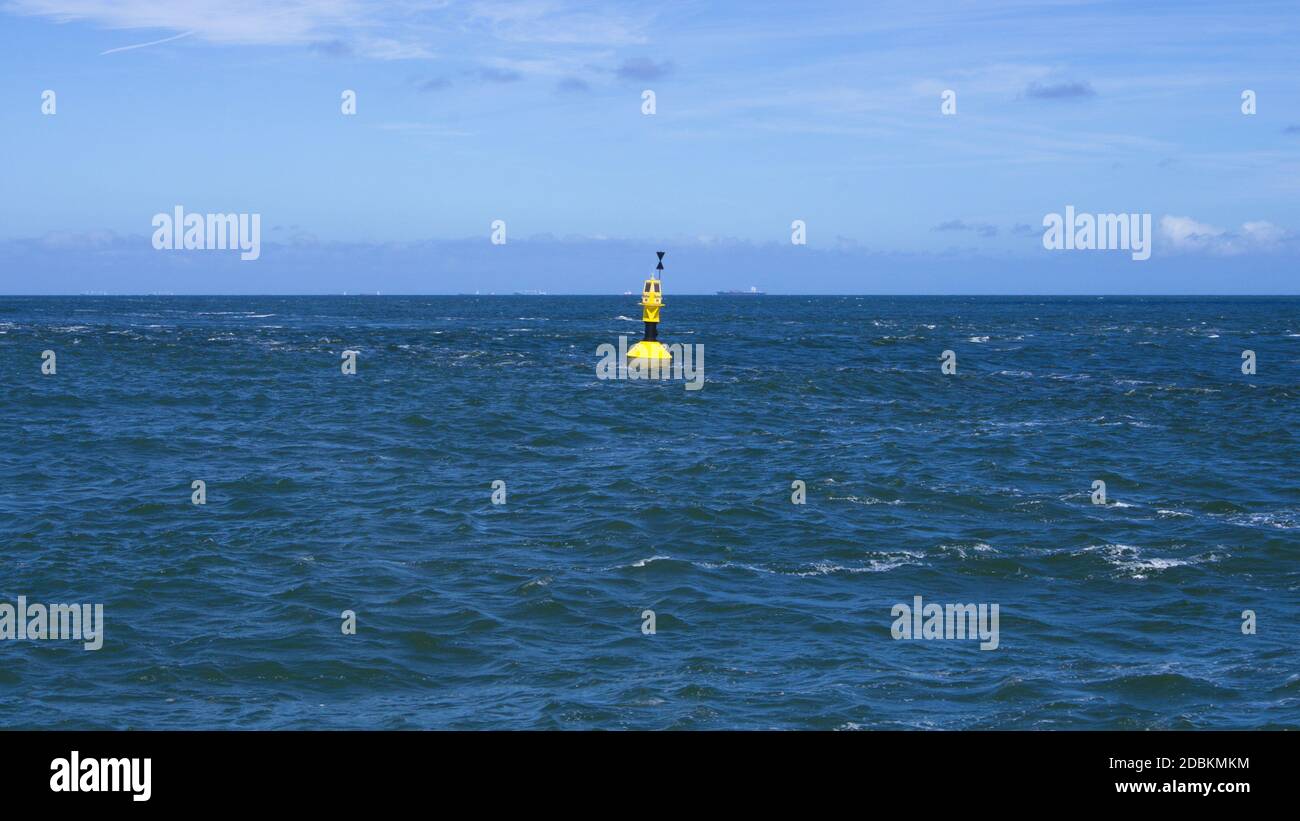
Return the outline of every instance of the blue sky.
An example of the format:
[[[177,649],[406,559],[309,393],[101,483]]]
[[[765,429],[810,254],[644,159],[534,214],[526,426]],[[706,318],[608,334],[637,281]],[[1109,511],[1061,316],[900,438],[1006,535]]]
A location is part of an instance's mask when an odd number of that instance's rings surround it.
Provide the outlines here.
[[[0,145],[3,149],[0,292],[327,292],[368,290],[438,292],[545,289],[555,293],[629,290],[665,247],[678,292],[757,285],[772,292],[1300,292],[1300,9],[1292,2],[1005,2],[753,3],[483,2],[0,0]],[[262,258],[234,265],[222,252],[163,253],[150,247],[151,218],[180,204],[190,211],[262,214]],[[1137,263],[1118,252],[1050,252],[1041,247],[1042,218],[1068,205],[1087,212],[1151,212],[1157,225],[1152,260]],[[808,245],[789,246],[793,219],[807,222]],[[488,242],[494,219],[507,221],[507,245]],[[957,115],[939,113],[944,89],[957,92]],[[339,112],[344,89],[357,92],[356,116]],[[57,92],[57,114],[40,113],[44,89]],[[1245,88],[1257,93],[1257,114],[1240,113]],[[656,92],[656,114],[641,114],[645,89]]]

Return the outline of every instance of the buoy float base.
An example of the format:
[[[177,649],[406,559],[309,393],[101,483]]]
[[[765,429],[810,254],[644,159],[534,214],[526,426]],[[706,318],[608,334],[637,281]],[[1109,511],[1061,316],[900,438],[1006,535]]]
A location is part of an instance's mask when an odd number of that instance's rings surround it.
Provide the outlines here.
[[[671,352],[660,342],[653,340],[643,340],[636,343],[627,353],[628,359],[636,359],[662,361],[672,361]]]

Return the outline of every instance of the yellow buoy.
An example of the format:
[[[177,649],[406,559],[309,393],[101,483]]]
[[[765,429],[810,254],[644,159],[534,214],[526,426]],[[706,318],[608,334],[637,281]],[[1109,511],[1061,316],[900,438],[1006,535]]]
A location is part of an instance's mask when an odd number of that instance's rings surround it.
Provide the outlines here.
[[[654,275],[644,281],[641,304],[643,308],[644,335],[642,340],[634,345],[627,353],[628,359],[654,360],[668,362],[672,359],[671,353],[657,338],[657,331],[660,319],[660,309],[663,305],[661,288],[662,282],[658,276]],[[665,252],[657,252],[659,260],[656,271],[662,272],[664,268],[662,261]]]

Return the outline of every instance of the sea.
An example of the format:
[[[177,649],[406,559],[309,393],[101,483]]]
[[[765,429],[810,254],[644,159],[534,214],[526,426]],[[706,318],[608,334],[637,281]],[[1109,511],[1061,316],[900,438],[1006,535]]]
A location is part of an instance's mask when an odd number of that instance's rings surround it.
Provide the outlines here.
[[[1300,298],[679,296],[667,291],[659,339],[691,349],[703,380],[611,378],[599,369],[601,346],[642,338],[637,296],[0,297],[0,727],[70,729],[1300,729]],[[102,644],[15,632],[20,596],[26,603],[102,605]]]

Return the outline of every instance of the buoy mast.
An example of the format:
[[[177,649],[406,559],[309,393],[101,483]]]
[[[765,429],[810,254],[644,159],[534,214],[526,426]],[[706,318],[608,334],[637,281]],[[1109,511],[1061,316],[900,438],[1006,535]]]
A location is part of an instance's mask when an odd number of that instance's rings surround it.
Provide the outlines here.
[[[644,281],[641,301],[644,329],[643,340],[639,342],[628,351],[628,359],[638,359],[671,361],[672,357],[670,351],[659,341],[657,332],[660,319],[660,310],[663,304],[661,274],[664,269],[663,260],[665,252],[657,251],[658,263],[656,267],[657,274],[653,274]]]

